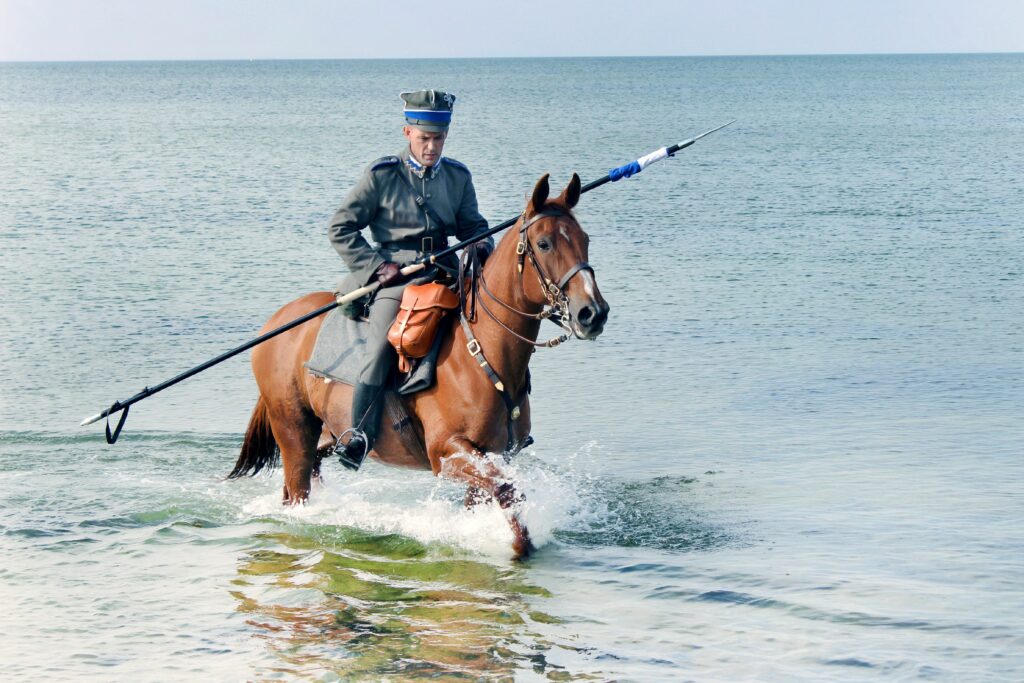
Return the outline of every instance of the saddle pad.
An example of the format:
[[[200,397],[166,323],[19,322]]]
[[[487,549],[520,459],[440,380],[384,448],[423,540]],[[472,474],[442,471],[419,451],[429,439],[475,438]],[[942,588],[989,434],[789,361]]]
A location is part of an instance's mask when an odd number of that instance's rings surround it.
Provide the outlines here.
[[[368,324],[354,320],[343,314],[341,310],[335,309],[327,313],[319,331],[311,358],[303,366],[313,374],[350,385],[354,385],[367,360],[367,346]],[[437,357],[442,339],[448,326],[442,325],[427,356],[414,362],[410,372],[399,377],[397,392],[402,395],[411,394],[428,388],[434,384]]]

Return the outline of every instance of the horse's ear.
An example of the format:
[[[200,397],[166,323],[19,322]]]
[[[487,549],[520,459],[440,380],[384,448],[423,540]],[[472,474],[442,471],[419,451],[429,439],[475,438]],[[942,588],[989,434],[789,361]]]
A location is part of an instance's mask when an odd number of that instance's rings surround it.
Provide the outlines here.
[[[527,205],[527,214],[532,215],[542,210],[546,202],[549,195],[549,174],[544,174],[536,184],[531,197]]]
[[[571,180],[560,196],[560,201],[566,205],[570,210],[578,203],[581,192],[581,182],[577,173],[573,173]]]

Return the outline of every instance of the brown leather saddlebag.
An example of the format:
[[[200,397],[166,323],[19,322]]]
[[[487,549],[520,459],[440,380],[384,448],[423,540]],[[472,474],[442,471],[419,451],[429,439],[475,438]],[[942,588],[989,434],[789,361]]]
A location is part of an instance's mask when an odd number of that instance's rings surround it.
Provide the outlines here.
[[[440,324],[447,311],[456,309],[459,305],[458,296],[444,285],[437,283],[429,283],[420,285],[410,285],[404,290],[399,312],[387,335],[388,340],[396,349],[399,359],[398,369],[404,373],[411,369],[410,358],[420,358],[426,356],[430,349]]]

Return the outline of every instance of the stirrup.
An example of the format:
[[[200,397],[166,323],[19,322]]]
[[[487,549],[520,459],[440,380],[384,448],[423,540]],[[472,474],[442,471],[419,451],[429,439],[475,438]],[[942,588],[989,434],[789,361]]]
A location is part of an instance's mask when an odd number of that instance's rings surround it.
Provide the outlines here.
[[[367,435],[363,431],[353,427],[346,430],[340,435],[332,449],[332,455],[336,455],[343,466],[351,471],[358,471],[367,456],[369,449]],[[344,444],[342,440],[346,435],[350,435],[348,441]]]

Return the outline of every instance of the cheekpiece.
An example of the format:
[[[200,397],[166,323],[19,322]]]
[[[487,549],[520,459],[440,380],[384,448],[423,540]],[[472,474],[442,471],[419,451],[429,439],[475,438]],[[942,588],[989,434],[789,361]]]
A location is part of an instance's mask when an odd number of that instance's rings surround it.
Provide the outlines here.
[[[405,103],[404,112],[406,124],[428,132],[446,132],[450,124],[453,107],[456,97],[449,93],[433,89],[399,93]]]

